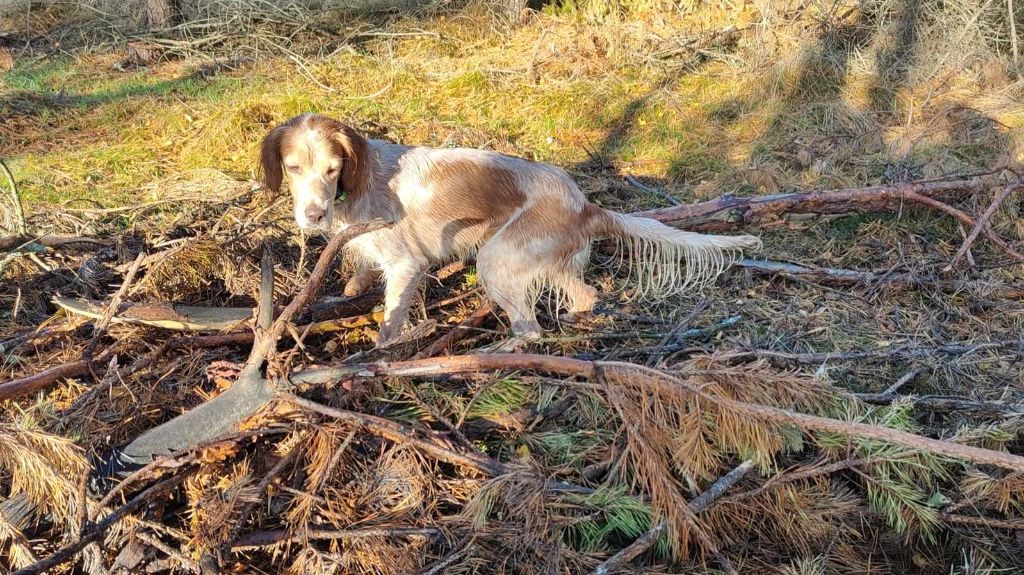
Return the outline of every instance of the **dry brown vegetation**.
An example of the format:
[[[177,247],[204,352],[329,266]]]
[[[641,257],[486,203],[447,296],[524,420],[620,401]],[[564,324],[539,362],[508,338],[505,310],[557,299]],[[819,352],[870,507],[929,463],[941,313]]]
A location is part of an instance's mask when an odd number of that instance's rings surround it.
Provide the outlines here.
[[[317,13],[273,2],[213,2],[172,29],[141,31],[109,14],[122,3],[91,2],[83,13],[60,3],[0,19],[0,154],[14,181],[3,175],[0,402],[0,566],[46,572],[429,573],[1014,573],[1024,568],[1024,270],[1014,253],[1024,252],[1021,83],[1007,3],[907,1],[717,4],[579,0],[523,11],[480,3],[435,5],[404,14]],[[550,333],[526,355],[486,354],[508,329],[482,298],[471,265],[440,269],[424,289],[416,330],[397,348],[373,350],[379,295],[340,301],[346,272],[323,255],[325,239],[298,237],[283,199],[268,206],[254,178],[255,146],[268,126],[306,109],[346,118],[372,135],[410,143],[485,147],[561,165],[571,172],[593,201],[624,212],[650,210],[687,228],[759,232],[767,245],[705,291],[646,306],[635,302],[622,268],[596,266],[590,277],[601,289],[600,313],[578,325],[559,325],[550,301],[541,317]],[[177,452],[109,480],[98,477],[115,448],[131,450],[184,420],[194,442],[175,437]],[[256,412],[218,438],[229,417],[179,418],[245,395]],[[227,307],[261,319],[209,333],[167,329],[223,316]],[[828,189],[802,210],[763,208],[774,194]],[[307,306],[294,303],[320,262],[324,282]],[[274,262],[272,289],[260,285],[263,255]],[[5,189],[16,182],[24,219]]]

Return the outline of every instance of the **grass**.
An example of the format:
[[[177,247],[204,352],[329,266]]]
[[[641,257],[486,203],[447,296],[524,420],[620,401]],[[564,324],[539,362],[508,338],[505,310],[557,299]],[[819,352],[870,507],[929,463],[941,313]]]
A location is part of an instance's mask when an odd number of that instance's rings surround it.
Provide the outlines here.
[[[868,183],[871,170],[830,157],[829,143],[851,134],[847,117],[871,115],[863,86],[870,85],[870,70],[852,67],[839,90],[812,90],[812,99],[825,95],[830,101],[788,106],[786,84],[816,85],[789,62],[763,78],[751,78],[740,63],[759,47],[754,45],[696,67],[677,70],[656,61],[637,66],[630,27],[620,21],[596,27],[574,16],[580,8],[568,5],[536,15],[526,25],[495,31],[477,19],[437,17],[397,24],[425,31],[426,35],[372,40],[308,65],[309,73],[333,91],[322,89],[284,57],[271,57],[206,80],[193,74],[196,62],[170,61],[132,72],[118,71],[116,54],[99,53],[20,63],[2,77],[3,104],[17,126],[0,150],[18,173],[30,212],[46,204],[84,198],[111,205],[133,200],[133,190],[171,173],[213,167],[243,179],[254,177],[256,143],[269,126],[300,112],[314,111],[387,128],[386,137],[424,145],[487,147],[572,168],[587,161],[589,148],[624,172],[663,179],[667,187],[683,191],[702,181],[719,182],[718,191],[774,192],[780,185],[825,186],[833,182]],[[994,145],[1011,146],[1010,129],[1024,126],[1021,110],[994,101],[1001,141],[982,134],[964,141],[925,139],[913,150],[960,165],[983,165],[1001,152]],[[883,156],[918,123],[927,124],[948,99],[968,100],[970,87],[964,79],[957,94],[915,94],[909,88],[901,97],[916,106],[918,122],[859,126],[886,131],[885,141],[871,152]],[[710,23],[670,15],[675,30],[693,34],[695,26],[725,26],[750,19],[749,11],[736,11]],[[785,161],[795,140],[807,143],[810,167]],[[814,59],[810,69],[832,76],[835,68],[817,63],[827,55]],[[754,179],[742,172],[760,170]]]

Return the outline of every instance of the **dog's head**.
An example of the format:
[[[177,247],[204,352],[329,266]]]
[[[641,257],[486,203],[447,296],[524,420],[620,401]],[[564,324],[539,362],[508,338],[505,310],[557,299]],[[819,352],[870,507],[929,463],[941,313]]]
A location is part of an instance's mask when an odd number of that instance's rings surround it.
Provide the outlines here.
[[[369,186],[370,172],[367,141],[348,125],[319,115],[305,114],[291,119],[270,131],[261,143],[261,166],[266,188],[274,195],[278,194],[285,175],[294,201],[294,216],[299,228],[329,230],[333,222],[335,201],[355,198],[364,193]]]

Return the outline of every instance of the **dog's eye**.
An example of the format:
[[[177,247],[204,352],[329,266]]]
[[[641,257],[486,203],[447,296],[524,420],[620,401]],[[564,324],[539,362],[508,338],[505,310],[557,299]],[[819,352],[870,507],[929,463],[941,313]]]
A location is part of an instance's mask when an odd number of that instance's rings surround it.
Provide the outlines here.
[[[288,173],[289,172],[295,174],[299,174],[301,171],[301,167],[296,165],[290,165],[292,166],[287,166]]]
[[[338,168],[336,167],[331,167],[326,171],[327,175],[333,175],[338,172]]]

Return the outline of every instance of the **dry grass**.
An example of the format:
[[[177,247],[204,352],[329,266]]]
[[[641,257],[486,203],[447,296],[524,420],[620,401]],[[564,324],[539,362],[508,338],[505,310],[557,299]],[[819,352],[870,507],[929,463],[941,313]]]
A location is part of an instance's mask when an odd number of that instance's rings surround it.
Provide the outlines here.
[[[24,13],[0,22],[0,51],[12,54],[15,65],[0,78],[0,152],[18,176],[32,232],[99,236],[112,242],[103,250],[48,255],[49,273],[23,257],[9,264],[0,293],[3,380],[78,358],[92,337],[87,323],[54,312],[52,294],[108,298],[140,249],[164,255],[145,267],[127,299],[249,306],[255,302],[261,246],[270,246],[278,263],[277,304],[298,290],[321,244],[314,238],[306,254],[282,203],[267,207],[253,183],[256,145],[269,126],[309,109],[347,119],[376,137],[425,145],[485,147],[564,166],[595,202],[624,211],[664,205],[664,198],[624,182],[629,173],[683,201],[815,187],[857,186],[979,171],[1024,160],[1022,85],[1004,56],[1008,39],[998,2],[979,10],[929,2],[815,3],[669,4],[601,1],[559,3],[529,14],[498,13],[482,3],[381,19],[340,13],[310,29],[297,11],[273,24],[252,15],[228,35],[223,19],[211,34],[159,35],[158,58],[139,68],[120,44],[81,34],[60,7],[29,14],[29,25],[83,46],[57,54],[43,37],[24,48]],[[672,534],[641,559],[648,572],[716,573],[715,547],[743,573],[978,573],[1020,569],[1021,543],[1014,531],[945,522],[942,511],[1021,521],[1020,478],[878,444],[755,422],[675,395],[654,398],[628,381],[568,382],[520,374],[476,380],[394,381],[310,391],[323,403],[382,416],[522,467],[523,472],[489,479],[352,427],[276,406],[247,425],[287,431],[226,452],[203,453],[183,488],[157,512],[121,523],[105,544],[114,552],[139,535],[158,539],[192,561],[243,531],[289,530],[296,540],[227,554],[239,572],[412,573],[455,553],[449,572],[585,572],[666,517]],[[980,242],[972,252],[976,266],[941,276],[964,236],[942,215],[909,211],[898,215],[809,222],[800,229],[764,229],[765,257],[821,266],[919,274],[921,285],[832,287],[733,270],[707,294],[714,299],[690,324],[705,328],[737,315],[741,319],[664,351],[657,344],[702,298],[693,293],[641,308],[615,272],[594,271],[606,314],[573,329],[543,315],[553,339],[540,348],[555,354],[626,359],[663,367],[723,396],[904,429],[1020,453],[1022,418],[917,411],[907,402],[868,408],[847,392],[882,391],[911,369],[923,370],[900,393],[949,395],[1016,404],[1024,402],[1020,349],[811,364],[726,361],[725,352],[753,348],[799,353],[1019,339],[1024,327],[1022,300],[991,295],[1021,290],[1024,274]],[[0,495],[26,494],[47,516],[22,532],[0,513],[0,544],[18,566],[52,550],[72,528],[85,452],[105,452],[229,386],[244,349],[160,351],[166,333],[113,325],[101,343],[116,348],[119,367],[0,406]],[[314,365],[369,351],[373,324],[308,338],[281,353],[289,366]],[[745,458],[760,472],[699,518],[684,513],[685,502]],[[309,534],[326,530],[436,526],[444,537],[387,535],[319,540]],[[1021,197],[1010,197],[993,221],[1000,234],[1024,240]],[[476,287],[472,269],[427,287],[428,305]],[[461,322],[479,303],[474,296],[426,312],[444,326]],[[501,318],[490,318],[462,349],[487,343],[504,330]],[[537,475],[579,483],[594,491],[571,494],[545,490]],[[814,469],[855,458],[868,463],[815,474]],[[981,213],[992,195],[981,194],[963,206]],[[340,294],[341,273],[329,278],[325,293]],[[158,359],[135,370],[130,366],[156,352]],[[35,340],[25,335],[42,324],[49,331]],[[259,491],[268,470],[281,471]]]

